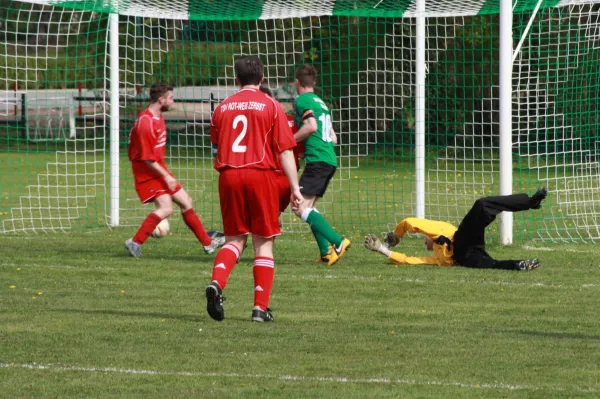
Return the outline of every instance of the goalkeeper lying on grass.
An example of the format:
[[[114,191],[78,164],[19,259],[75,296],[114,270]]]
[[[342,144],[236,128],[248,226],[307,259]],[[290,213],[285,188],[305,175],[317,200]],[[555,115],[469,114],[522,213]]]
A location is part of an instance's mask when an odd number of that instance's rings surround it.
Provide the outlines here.
[[[502,196],[488,197],[477,200],[462,221],[457,229],[452,225],[448,223],[415,218],[407,218],[400,222],[393,232],[386,233],[383,245],[375,234],[368,234],[364,244],[367,249],[381,253],[389,258],[392,263],[401,264],[451,266],[465,266],[463,267],[530,271],[539,266],[539,260],[535,259],[523,260],[494,260],[485,250],[485,229],[496,217],[502,211],[516,212],[532,209],[539,209],[547,194],[547,187],[543,187],[530,197],[526,194],[518,194]],[[389,248],[396,246],[406,233],[420,233],[426,235],[425,244],[429,251],[433,251],[434,255],[427,257],[411,257],[399,252],[393,252]]]

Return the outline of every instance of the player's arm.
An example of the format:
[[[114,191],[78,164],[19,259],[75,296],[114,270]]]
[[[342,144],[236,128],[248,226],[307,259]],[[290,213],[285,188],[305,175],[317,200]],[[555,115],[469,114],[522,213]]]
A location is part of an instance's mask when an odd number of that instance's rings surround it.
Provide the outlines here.
[[[384,242],[388,247],[392,247],[397,245],[406,233],[421,233],[422,231],[417,228],[411,223],[411,219],[408,218],[401,221],[392,232],[384,233]]]
[[[302,125],[298,131],[294,135],[296,142],[300,142],[304,141],[314,133],[317,131],[318,127],[316,119],[313,110],[308,110],[303,113],[302,118]]]
[[[394,252],[390,250],[384,245],[381,242],[375,234],[368,234],[364,244],[366,248],[372,251],[380,253],[390,259],[390,262],[397,264],[408,265],[436,265],[437,263],[435,257],[411,257],[399,252]]]

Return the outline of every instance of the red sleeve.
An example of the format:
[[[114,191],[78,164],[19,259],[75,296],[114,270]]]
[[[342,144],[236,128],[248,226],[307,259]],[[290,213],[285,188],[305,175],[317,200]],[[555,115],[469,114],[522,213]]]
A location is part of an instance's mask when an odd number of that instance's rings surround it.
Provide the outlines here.
[[[213,115],[211,121],[210,129],[211,143],[215,145],[218,145],[218,129],[216,125],[218,121],[217,115],[219,111],[218,110],[218,106],[213,113]]]
[[[152,122],[149,116],[144,115],[140,119],[138,123],[137,131],[139,139],[140,147],[139,155],[137,160],[142,161],[157,161],[156,154],[155,156],[154,148],[156,144],[156,139],[154,135]]]
[[[288,123],[287,118],[285,111],[280,103],[276,101],[274,101],[276,108],[275,110],[276,112],[274,124],[274,138],[276,145],[277,152],[280,153],[293,148],[297,145],[293,135]]]

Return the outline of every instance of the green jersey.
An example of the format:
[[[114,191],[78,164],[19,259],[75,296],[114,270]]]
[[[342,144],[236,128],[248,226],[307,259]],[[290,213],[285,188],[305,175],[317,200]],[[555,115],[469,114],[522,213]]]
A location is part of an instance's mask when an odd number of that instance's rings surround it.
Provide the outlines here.
[[[322,162],[332,165],[337,168],[337,161],[333,142],[330,136],[332,128],[331,117],[330,112],[327,106],[317,95],[312,92],[307,92],[297,97],[295,101],[297,127],[301,128],[303,124],[303,117],[307,114],[313,113],[317,123],[317,130],[306,139],[304,156],[307,163]]]

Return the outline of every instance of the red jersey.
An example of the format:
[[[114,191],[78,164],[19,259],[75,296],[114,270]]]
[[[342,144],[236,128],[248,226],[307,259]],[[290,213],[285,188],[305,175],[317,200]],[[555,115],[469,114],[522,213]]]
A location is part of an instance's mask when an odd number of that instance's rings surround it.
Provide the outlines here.
[[[168,170],[164,162],[166,151],[166,145],[167,135],[165,122],[162,115],[157,118],[147,109],[141,113],[131,131],[130,134],[128,154],[131,162],[134,176],[136,184],[149,180],[162,177],[151,169],[144,161],[156,161],[164,168]]]
[[[305,142],[303,141],[301,142],[297,142],[296,147],[294,147],[293,151],[296,164],[298,171],[300,168],[300,164],[299,160],[303,155],[305,151]],[[292,134],[294,134],[298,131],[298,127],[296,123],[295,116],[290,114],[286,114],[289,127],[292,131]]]
[[[217,145],[217,153],[215,159],[215,169],[221,171],[230,168],[242,168],[272,170],[277,170],[279,163],[279,154],[284,151],[295,147],[296,143],[287,122],[286,114],[280,103],[256,89],[247,88],[242,90],[226,99],[215,109],[211,123],[211,138],[212,144]]]

